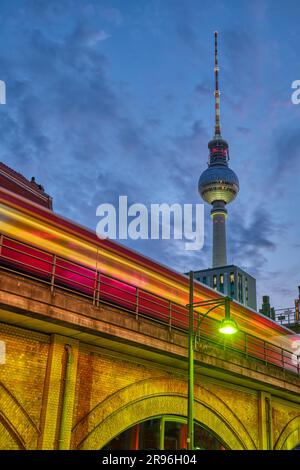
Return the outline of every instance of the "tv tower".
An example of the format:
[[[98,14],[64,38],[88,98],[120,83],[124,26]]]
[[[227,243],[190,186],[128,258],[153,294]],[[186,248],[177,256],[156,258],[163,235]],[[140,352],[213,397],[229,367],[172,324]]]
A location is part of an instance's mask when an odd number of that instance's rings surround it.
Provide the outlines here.
[[[209,155],[208,168],[201,174],[198,185],[199,192],[204,201],[212,205],[211,215],[213,224],[213,243],[212,268],[227,266],[226,229],[226,222],[227,212],[226,205],[235,199],[239,190],[239,180],[233,170],[229,168],[228,164],[229,158],[229,151],[228,144],[222,137],[220,123],[220,101],[219,78],[218,53],[218,33],[214,32],[215,47],[214,56],[215,62],[214,66],[215,86],[214,97],[215,95],[215,133],[213,139],[208,143]]]

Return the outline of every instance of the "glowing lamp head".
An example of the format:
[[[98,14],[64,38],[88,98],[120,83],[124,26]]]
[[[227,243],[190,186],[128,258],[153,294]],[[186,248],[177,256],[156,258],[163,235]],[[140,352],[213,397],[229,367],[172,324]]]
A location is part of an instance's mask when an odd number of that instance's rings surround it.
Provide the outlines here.
[[[235,321],[236,320],[234,320],[230,318],[224,318],[221,322],[219,329],[219,332],[226,335],[230,335],[234,334],[238,331],[238,327]]]

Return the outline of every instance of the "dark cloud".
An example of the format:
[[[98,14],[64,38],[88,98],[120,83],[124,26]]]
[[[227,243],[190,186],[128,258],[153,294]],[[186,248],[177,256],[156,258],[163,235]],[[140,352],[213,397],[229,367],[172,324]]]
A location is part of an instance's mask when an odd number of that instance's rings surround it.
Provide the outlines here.
[[[238,132],[242,134],[243,135],[249,135],[251,132],[252,131],[248,128],[241,126],[237,126],[236,128]]]
[[[117,26],[121,25],[123,21],[123,16],[121,12],[118,8],[110,7],[111,8],[107,7],[109,8],[104,8],[102,12],[102,15],[105,20]]]
[[[203,96],[211,96],[213,95],[213,91],[212,89],[208,87],[206,83],[200,83],[195,87],[195,91],[198,95]]]
[[[39,20],[42,18],[46,17],[59,15],[63,15],[70,11],[76,4],[76,0],[50,0],[52,1],[44,0],[25,0],[25,4],[24,11],[29,12],[32,17],[37,16]]]
[[[240,265],[245,266],[245,260],[247,263],[247,268],[256,276],[260,276],[263,268],[265,268],[267,263],[267,253],[276,251],[276,244],[274,239],[280,229],[272,220],[270,215],[264,208],[257,208],[252,212],[250,221],[245,220],[243,213],[237,210],[230,213],[230,219],[228,223],[229,229],[229,236],[230,250],[234,257],[234,263]]]
[[[289,173],[299,170],[300,166],[300,134],[299,129],[286,129],[280,129],[279,133],[277,133],[272,151],[273,156],[275,164],[274,167],[274,175],[277,181],[284,177]]]
[[[194,50],[194,51],[199,47],[198,42],[198,36],[195,31],[188,22],[182,22],[177,25],[177,34],[182,43],[192,50]]]
[[[259,66],[260,64],[262,51],[255,36],[245,31],[242,27],[231,30],[225,30],[222,34],[222,42],[223,46],[222,53],[223,58],[225,55],[227,66],[223,68],[228,78],[225,83],[235,89],[235,93],[245,97],[245,93],[254,92],[253,88],[257,87],[259,76]],[[255,90],[257,93],[257,88]]]
[[[220,65],[220,83],[221,91],[226,90],[222,96],[222,102],[226,107],[234,112],[236,121],[243,119],[253,110],[253,103],[257,103],[264,98],[262,85],[263,57],[262,48],[255,34],[252,34],[241,25],[239,28],[231,29],[226,29],[219,34],[222,39],[220,47],[221,62]]]
[[[280,84],[280,60],[277,66],[278,74],[268,75],[267,65],[263,64],[264,47],[272,48],[268,41],[262,46],[260,37],[249,26],[251,18],[237,27],[234,18],[240,11],[229,12],[227,2],[223,3],[223,14],[216,17],[214,3],[174,0],[163,2],[129,2],[125,10],[116,8],[113,2],[69,0],[26,0],[22,8],[11,9],[11,16],[4,20],[0,48],[1,79],[6,80],[8,105],[0,107],[1,159],[28,177],[34,176],[54,198],[55,210],[93,229],[96,225],[95,207],[102,202],[116,203],[120,194],[127,195],[129,203],[202,203],[197,191],[198,178],[206,166],[211,128],[206,126],[213,115],[212,100],[213,30],[219,27],[222,100],[222,128],[232,150],[232,166],[237,165],[242,183],[237,202],[229,206],[228,229],[229,252],[234,256],[234,262],[248,268],[271,292],[273,276],[288,296],[290,279],[284,274],[274,274],[282,259],[297,255],[298,217],[289,218],[289,229],[294,234],[290,241],[291,251],[283,251],[282,234],[274,221],[289,212],[287,193],[297,185],[293,184],[299,172],[299,133],[292,129],[288,108],[269,106],[276,90],[285,90],[286,76]],[[184,241],[169,242],[127,241],[128,245],[180,271],[204,268],[211,265],[211,234],[210,207],[205,208],[205,248],[199,253],[184,251]],[[261,72],[266,75],[262,95]],[[296,107],[293,107],[293,122],[297,122]],[[292,279],[296,285],[298,262]],[[284,254],[273,262],[281,248]],[[264,21],[264,16],[258,16],[260,22]],[[284,209],[278,207],[285,202]]]
[[[194,11],[187,2],[183,2],[176,0],[172,2],[172,8],[176,15],[175,30],[180,43],[193,53],[199,53],[201,48],[199,41],[199,35],[195,24],[193,20],[193,15]]]

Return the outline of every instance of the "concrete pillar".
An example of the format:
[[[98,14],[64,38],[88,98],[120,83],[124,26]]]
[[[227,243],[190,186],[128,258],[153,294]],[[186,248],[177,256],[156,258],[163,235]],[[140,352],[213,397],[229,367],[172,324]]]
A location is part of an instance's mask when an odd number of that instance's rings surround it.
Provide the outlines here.
[[[273,450],[273,436],[272,417],[272,413],[271,394],[264,392],[259,392],[259,403],[258,401],[259,408],[259,420],[258,424],[259,426],[259,430],[260,450]]]
[[[229,274],[226,272],[223,273],[224,277],[224,293],[225,295],[229,295],[230,290],[229,285]]]
[[[42,430],[39,442],[39,448],[45,450],[66,449],[70,448],[75,392],[78,355],[78,341],[62,336],[54,334],[52,337],[49,354],[46,374],[42,409],[43,411],[41,418]]]

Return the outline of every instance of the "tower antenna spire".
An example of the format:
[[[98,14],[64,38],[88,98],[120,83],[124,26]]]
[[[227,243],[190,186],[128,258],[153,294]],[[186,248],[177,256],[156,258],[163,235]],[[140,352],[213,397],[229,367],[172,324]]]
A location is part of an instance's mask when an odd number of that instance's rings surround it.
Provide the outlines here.
[[[214,93],[215,99],[215,136],[221,136],[220,119],[220,101],[219,80],[219,76],[218,55],[218,33],[216,30],[214,33],[214,46],[215,44],[214,59],[215,63],[214,63],[215,85],[215,89]]]

